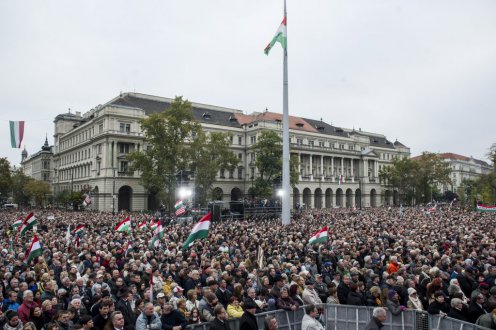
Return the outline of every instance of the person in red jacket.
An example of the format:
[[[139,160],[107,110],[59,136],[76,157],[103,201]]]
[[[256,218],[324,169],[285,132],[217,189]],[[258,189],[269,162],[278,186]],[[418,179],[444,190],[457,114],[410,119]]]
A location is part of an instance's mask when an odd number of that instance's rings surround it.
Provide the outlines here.
[[[19,318],[22,322],[24,324],[30,321],[31,308],[32,309],[37,306],[35,302],[33,300],[33,292],[29,290],[25,290],[23,293],[23,303],[19,306],[18,311]]]

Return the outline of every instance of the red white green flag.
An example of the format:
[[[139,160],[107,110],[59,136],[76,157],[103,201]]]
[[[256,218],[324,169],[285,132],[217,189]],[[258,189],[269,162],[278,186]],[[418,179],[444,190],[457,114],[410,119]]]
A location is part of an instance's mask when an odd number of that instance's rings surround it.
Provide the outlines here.
[[[22,224],[18,229],[21,236],[24,236],[27,231],[32,228],[37,224],[37,220],[33,213],[30,213],[24,220]]]
[[[127,258],[128,253],[132,251],[132,244],[129,240],[126,245],[125,251],[125,255]]]
[[[156,222],[152,222],[150,228],[153,230],[155,230],[160,222],[159,220]]]
[[[115,228],[115,231],[120,232],[125,232],[130,231],[131,224],[131,220],[130,217],[127,217],[118,224],[117,225]]]
[[[34,235],[34,236],[29,249],[26,254],[26,256],[24,261],[29,265],[31,261],[38,257],[42,255],[42,248],[37,236],[38,235]]]
[[[186,207],[183,202],[184,201],[180,200],[176,202],[174,208],[175,206],[175,215],[178,216],[179,216],[185,213],[186,211]]]
[[[496,206],[490,206],[479,204],[476,208],[477,211],[486,212],[496,212]]]
[[[287,49],[287,20],[285,16],[282,21],[273,38],[265,48],[264,52],[267,56],[273,47],[276,42],[280,43],[283,49]]]
[[[141,230],[145,230],[147,226],[147,225],[146,221],[144,221],[138,225],[138,228]]]
[[[21,146],[22,141],[24,132],[24,121],[10,121],[10,127],[11,147],[14,148],[20,148]]]
[[[23,217],[22,215],[18,217],[12,225],[12,226],[14,229],[17,228],[22,225],[23,221]]]
[[[211,212],[207,214],[198,221],[193,228],[191,233],[186,240],[182,247],[183,250],[189,247],[196,239],[200,239],[208,237],[208,234],[211,221]]]
[[[316,233],[309,239],[308,244],[310,245],[319,243],[327,241],[328,237],[328,231],[327,227],[324,227]]]
[[[77,226],[72,232],[73,235],[77,235],[81,236],[85,233],[84,232],[85,225],[80,224],[80,225]]]

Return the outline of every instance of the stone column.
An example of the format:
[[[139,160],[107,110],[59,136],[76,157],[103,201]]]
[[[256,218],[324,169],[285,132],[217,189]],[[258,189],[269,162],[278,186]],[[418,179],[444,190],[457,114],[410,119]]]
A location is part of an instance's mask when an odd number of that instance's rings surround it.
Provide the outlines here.
[[[341,168],[340,175],[343,175],[344,178],[344,157],[341,157]]]
[[[301,164],[302,162],[301,153],[296,154],[298,155],[298,171],[299,181],[303,180],[302,179],[301,172]]]
[[[313,156],[314,155],[310,154],[310,161],[309,166],[310,164],[309,168],[310,166],[310,181],[313,181]]]
[[[320,166],[321,168],[320,177],[323,182],[324,180],[324,156],[322,155],[320,155],[321,159],[321,166]]]
[[[335,157],[331,156],[331,172],[330,174],[331,178],[331,182],[334,182],[335,180],[334,165],[334,158]]]
[[[354,162],[353,158],[350,158],[351,170],[351,182],[354,182],[354,173],[353,160]]]

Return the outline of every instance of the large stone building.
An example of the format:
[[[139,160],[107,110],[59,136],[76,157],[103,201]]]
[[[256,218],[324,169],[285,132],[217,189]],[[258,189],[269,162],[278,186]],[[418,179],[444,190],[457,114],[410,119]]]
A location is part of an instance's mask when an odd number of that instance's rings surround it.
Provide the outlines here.
[[[444,185],[437,187],[443,191],[451,191],[456,193],[458,188],[459,188],[464,180],[468,180],[475,181],[480,175],[489,173],[494,170],[487,162],[470,157],[460,155],[453,153],[441,153],[438,155],[448,163],[451,169],[451,175],[452,185]]]
[[[137,121],[153,113],[162,111],[169,107],[173,99],[134,93],[125,93],[83,114],[78,112],[58,115],[55,119],[53,158],[54,165],[53,182],[55,192],[62,190],[91,190],[93,198],[92,208],[100,210],[145,209],[152,203],[148,192],[140,183],[140,178],[137,172],[129,174],[126,155],[133,150],[141,150],[144,146],[144,136]],[[378,174],[381,167],[388,166],[394,157],[410,157],[410,149],[399,142],[391,142],[383,135],[336,127],[320,120],[290,117],[290,153],[298,156],[300,177],[291,197],[292,203],[316,208],[364,206],[370,207],[393,203],[396,194],[380,184]],[[281,132],[282,114],[270,112],[257,112],[247,115],[238,110],[196,103],[192,103],[194,117],[206,131],[224,131],[232,134],[232,149],[239,159],[238,167],[231,173],[219,173],[213,188],[218,196],[226,201],[239,200],[247,196],[257,172],[254,163],[256,155],[251,149],[261,131],[269,129]]]
[[[22,152],[21,165],[25,175],[40,181],[44,181],[52,185],[53,175],[53,157],[52,146],[50,146],[48,142],[48,138],[47,137],[44,144],[40,150],[28,157],[28,153],[25,148]]]

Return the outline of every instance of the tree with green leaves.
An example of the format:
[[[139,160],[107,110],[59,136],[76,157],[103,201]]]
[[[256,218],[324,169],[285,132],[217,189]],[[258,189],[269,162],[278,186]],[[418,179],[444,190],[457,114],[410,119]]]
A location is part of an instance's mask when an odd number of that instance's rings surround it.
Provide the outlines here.
[[[379,178],[385,185],[398,190],[400,198],[400,203],[410,204],[415,190],[416,182],[416,174],[418,170],[418,163],[409,158],[403,157],[405,158],[396,158],[392,160],[391,166],[384,166],[379,172]]]
[[[417,173],[415,175],[419,189],[418,191],[424,196],[423,202],[425,203],[431,200],[433,192],[437,183],[444,184],[450,184],[451,182],[450,173],[451,175],[451,169],[448,163],[443,160],[439,155],[427,152],[423,152],[419,159],[416,160],[418,167]]]
[[[4,200],[8,198],[12,191],[12,181],[10,165],[9,161],[5,158],[0,158],[0,203]]]
[[[51,194],[50,186],[47,182],[38,180],[31,180],[26,183],[25,188],[26,193],[29,198],[34,201],[36,206],[42,207],[45,203],[46,205]]]
[[[273,196],[273,191],[275,184],[280,185],[282,176],[282,139],[277,132],[270,130],[263,130],[258,137],[257,141],[253,147],[252,147],[256,154],[256,158],[255,165],[258,171],[258,176],[254,182],[254,194],[259,197],[264,198],[269,198]],[[298,182],[298,174],[297,170],[298,166],[298,158],[294,155],[290,160],[290,184],[294,187]]]
[[[27,192],[26,187],[27,183],[33,180],[33,179],[25,175],[22,169],[18,168],[12,172],[12,190],[13,198],[16,203],[20,205],[29,205],[30,198]]]
[[[211,192],[212,186],[216,179],[217,174],[219,170],[233,173],[240,160],[229,147],[231,134],[222,132],[209,132],[199,131],[196,137],[192,142],[190,146],[191,156],[191,163],[190,168],[195,174],[195,198],[196,202],[203,205]]]

